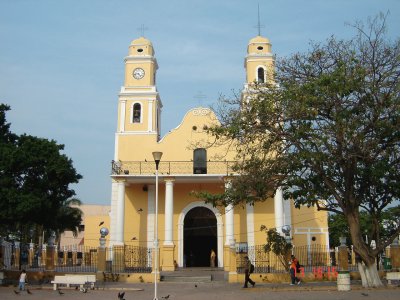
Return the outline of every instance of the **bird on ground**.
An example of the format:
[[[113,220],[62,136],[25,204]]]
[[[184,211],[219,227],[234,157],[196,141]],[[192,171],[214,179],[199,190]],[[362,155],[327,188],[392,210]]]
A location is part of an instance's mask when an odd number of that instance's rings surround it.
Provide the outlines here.
[[[196,289],[198,287],[196,283],[195,286]]]
[[[104,224],[104,221],[101,221],[98,226],[100,226]]]
[[[168,295],[163,297],[161,298],[163,299],[169,299],[170,295]]]
[[[81,287],[80,290],[82,293],[87,293],[87,291],[88,289],[84,287]]]
[[[136,240],[138,238],[134,237],[130,240]]]
[[[364,296],[368,296],[368,294],[366,293],[360,293]]]
[[[15,295],[16,294],[19,294],[21,292],[14,290]]]
[[[145,159],[145,162],[147,162],[147,159]]]
[[[141,208],[140,208],[136,211],[141,212],[144,210]]]
[[[126,300],[124,298],[125,292],[119,292],[118,295],[118,299],[122,300]]]
[[[59,295],[63,295],[64,294],[60,289],[56,290],[58,291]]]
[[[27,291],[28,294],[33,294],[28,288]]]

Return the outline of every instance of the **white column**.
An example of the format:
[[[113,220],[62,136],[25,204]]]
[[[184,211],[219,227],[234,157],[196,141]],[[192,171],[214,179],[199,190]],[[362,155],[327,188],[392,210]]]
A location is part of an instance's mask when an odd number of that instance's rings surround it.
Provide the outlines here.
[[[154,237],[155,229],[154,231],[155,213],[155,185],[148,185],[148,203],[147,210],[148,208],[147,219],[147,247],[149,248],[153,248],[154,244]]]
[[[125,130],[125,125],[126,107],[126,100],[121,100],[120,109],[120,118],[119,123],[120,121],[119,128],[119,132],[124,132]]]
[[[165,191],[165,238],[164,245],[174,245],[173,240],[173,190],[174,180],[173,178],[172,178],[165,179],[166,188]]]
[[[255,245],[255,240],[254,217],[254,205],[248,204],[247,202],[246,206],[246,210],[247,232],[247,239],[248,247],[254,247]]]
[[[225,245],[230,245],[230,240],[234,239],[234,208],[232,204],[229,204],[225,209],[225,226],[226,230],[225,235]],[[225,183],[225,187],[226,189],[230,187],[231,185],[231,181],[226,181]]]
[[[116,239],[117,226],[117,222],[118,192],[118,182],[117,182],[113,180],[112,182],[111,197],[111,202],[110,223],[110,237],[109,235],[110,241],[110,246],[111,246],[115,243]]]
[[[274,199],[274,204],[275,222],[275,226],[277,231],[281,234],[282,234],[282,228],[284,224],[284,218],[283,199],[283,195],[281,187],[280,189],[279,187],[276,191]]]
[[[148,130],[149,132],[153,132],[154,131],[153,126],[153,104],[154,100],[149,100],[148,103]]]
[[[115,240],[116,238],[116,244],[123,244],[124,242],[124,215],[125,185],[125,181],[118,181],[117,186],[118,184],[118,188],[117,209],[117,218],[116,223],[117,221]]]

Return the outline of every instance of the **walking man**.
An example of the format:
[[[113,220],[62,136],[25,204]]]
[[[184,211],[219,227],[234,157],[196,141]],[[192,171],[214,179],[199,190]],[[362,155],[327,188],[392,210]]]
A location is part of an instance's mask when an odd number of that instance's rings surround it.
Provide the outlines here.
[[[250,275],[254,270],[254,266],[252,265],[250,260],[249,260],[248,256],[246,256],[244,257],[245,261],[245,280],[243,288],[248,288],[248,283],[249,283],[254,287],[255,285],[255,283],[252,279],[251,281]]]

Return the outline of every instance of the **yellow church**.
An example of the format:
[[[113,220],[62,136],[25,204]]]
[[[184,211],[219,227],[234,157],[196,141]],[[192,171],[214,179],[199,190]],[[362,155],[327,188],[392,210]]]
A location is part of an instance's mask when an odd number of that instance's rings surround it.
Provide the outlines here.
[[[206,191],[220,194],[230,183],[230,177],[239,175],[234,173],[231,168],[235,159],[235,153],[223,146],[210,146],[212,139],[206,132],[208,127],[219,122],[216,116],[209,108],[197,107],[188,111],[178,127],[169,131],[165,136],[161,137],[160,132],[163,103],[157,90],[156,81],[158,66],[152,42],[143,37],[131,41],[128,53],[124,60],[125,64],[124,84],[118,96],[118,118],[115,136],[115,151],[112,170],[112,185],[109,244],[113,246],[132,244],[154,249],[157,233],[159,242],[159,265],[161,271],[172,271],[177,268],[200,267],[210,267],[210,254],[212,249],[216,254],[216,267],[225,268],[229,265],[228,252],[233,244],[238,251],[249,250],[249,257],[255,256],[251,249],[266,242],[265,232],[260,231],[260,226],[264,225],[268,228],[275,228],[284,235],[287,235],[295,246],[300,246],[317,244],[329,246],[327,218],[326,212],[319,212],[313,208],[295,209],[292,201],[283,199],[281,190],[277,190],[274,197],[262,203],[243,206],[214,207],[192,195],[191,191]],[[257,35],[249,41],[244,62],[246,78],[243,90],[244,96],[254,82],[266,82],[275,62],[269,39]],[[162,152],[157,172],[153,152]]]

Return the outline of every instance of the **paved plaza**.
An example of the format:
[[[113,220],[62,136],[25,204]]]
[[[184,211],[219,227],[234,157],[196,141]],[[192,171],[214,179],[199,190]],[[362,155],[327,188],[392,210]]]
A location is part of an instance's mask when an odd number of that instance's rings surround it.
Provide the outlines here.
[[[363,289],[358,282],[352,285],[352,290],[347,292],[338,292],[334,282],[306,283],[302,285],[293,287],[286,284],[274,284],[262,283],[258,284],[253,288],[243,289],[241,284],[231,284],[224,282],[196,283],[164,283],[162,282],[158,284],[159,289],[158,298],[161,300],[166,299],[173,300],[177,299],[204,300],[228,300],[265,299],[271,300],[278,299],[293,299],[300,300],[304,299],[343,300],[373,299],[396,300],[400,299],[400,287],[394,287],[378,289]],[[125,294],[124,300],[130,300],[153,299],[154,295],[154,284],[143,283],[139,284],[109,283],[103,288],[102,286],[84,293],[74,289],[62,288],[61,294],[57,291],[53,291],[51,285],[43,286],[32,286],[28,287],[31,293],[23,292],[19,294],[14,293],[15,288],[11,286],[7,287],[0,287],[0,300],[17,299],[41,300],[48,299],[54,299],[67,300],[71,299],[88,300],[118,300],[117,294],[123,290]]]

